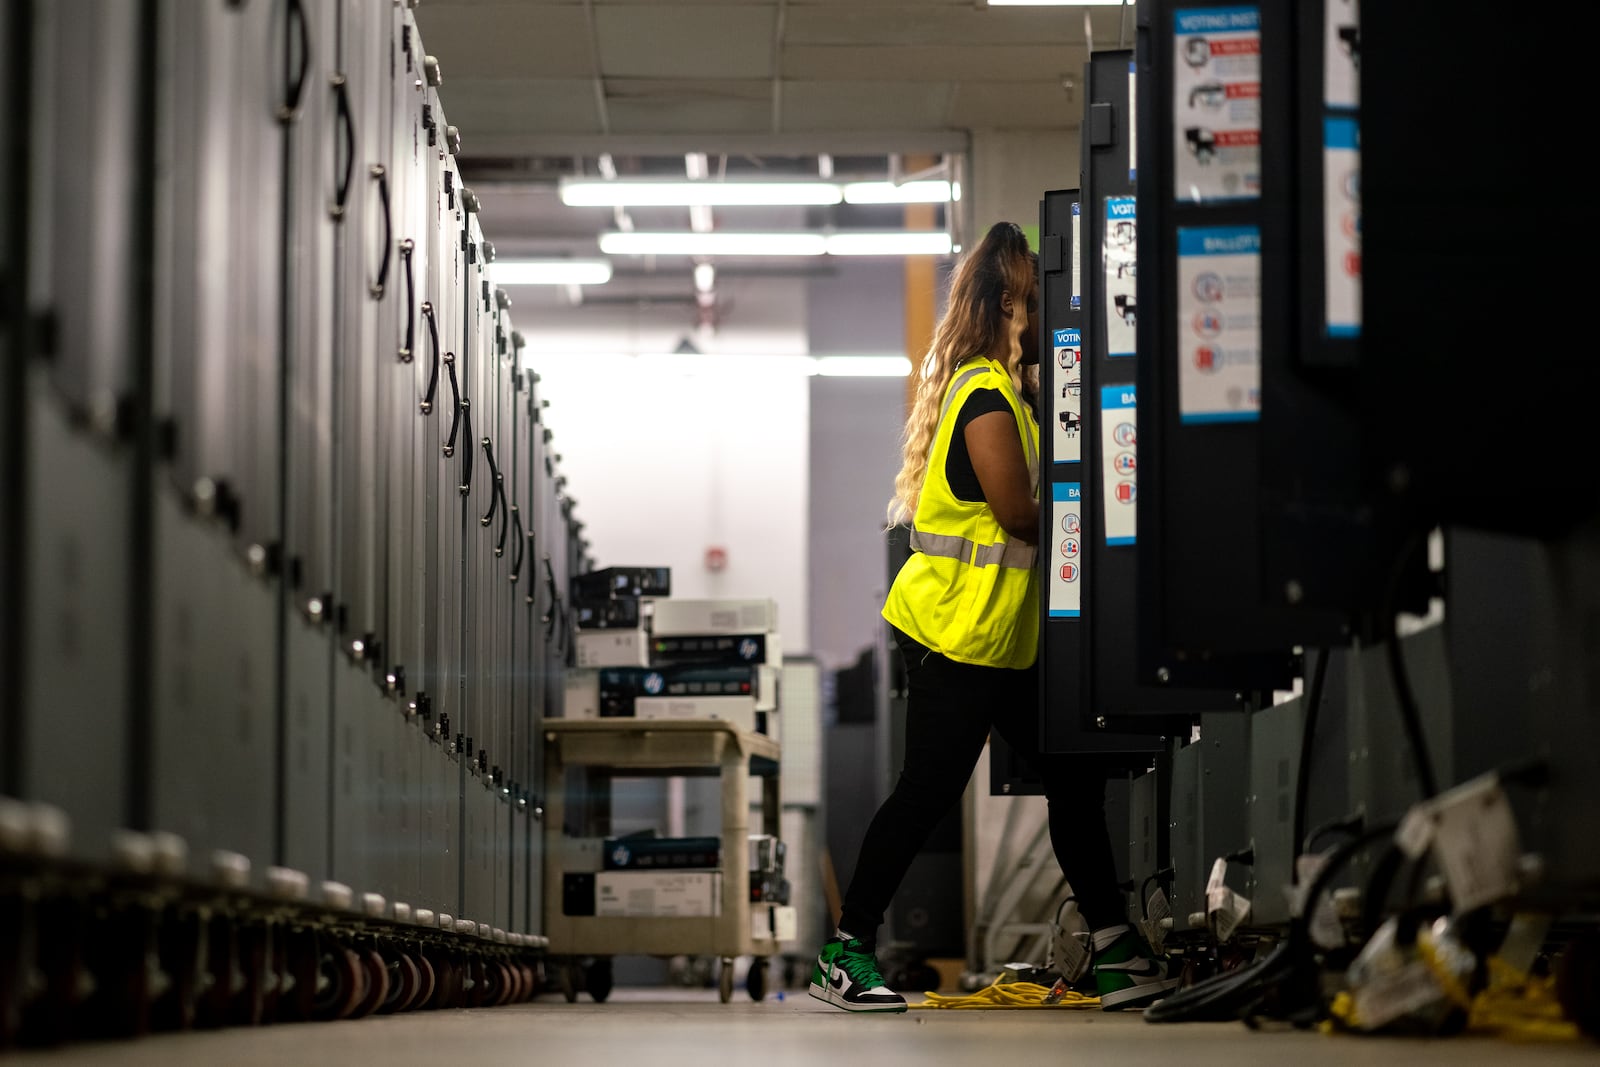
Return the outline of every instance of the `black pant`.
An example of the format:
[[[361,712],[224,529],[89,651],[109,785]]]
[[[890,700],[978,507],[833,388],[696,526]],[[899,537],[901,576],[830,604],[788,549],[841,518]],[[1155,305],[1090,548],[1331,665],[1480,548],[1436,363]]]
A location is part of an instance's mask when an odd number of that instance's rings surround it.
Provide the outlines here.
[[[1041,755],[1039,741],[1037,669],[1016,670],[963,664],[936,653],[895,629],[894,635],[905,661],[909,688],[904,765],[895,788],[870,822],[842,907],[839,928],[857,937],[873,941],[889,904],[911,864],[941,820],[961,798],[992,727],[1042,779],[1048,802],[1049,828],[1053,850],[1087,923],[1094,929],[1125,922],[1125,903],[1116,882],[1115,863],[1103,810],[1107,769],[1091,756]]]

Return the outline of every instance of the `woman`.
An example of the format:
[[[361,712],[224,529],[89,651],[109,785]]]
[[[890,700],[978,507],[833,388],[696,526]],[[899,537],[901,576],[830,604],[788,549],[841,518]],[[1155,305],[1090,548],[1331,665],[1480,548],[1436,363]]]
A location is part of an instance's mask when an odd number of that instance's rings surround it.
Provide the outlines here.
[[[819,953],[809,990],[813,996],[850,1011],[899,1012],[907,1008],[905,998],[885,987],[876,959],[876,933],[893,894],[933,829],[963,794],[992,727],[1043,778],[1053,849],[1092,934],[1095,976],[1106,1009],[1141,1006],[1175,985],[1127,923],[1104,817],[1105,774],[1088,761],[1040,753],[1036,657],[1039,640],[1039,586],[1035,557],[1040,530],[1038,428],[1033,406],[1039,351],[1037,260],[1019,226],[999,222],[959,265],[951,281],[949,304],[922,368],[916,396],[903,436],[903,463],[889,510],[890,524],[911,520],[911,556],[898,572],[882,610],[904,660],[909,691],[904,764],[897,786],[869,824],[836,930]]]

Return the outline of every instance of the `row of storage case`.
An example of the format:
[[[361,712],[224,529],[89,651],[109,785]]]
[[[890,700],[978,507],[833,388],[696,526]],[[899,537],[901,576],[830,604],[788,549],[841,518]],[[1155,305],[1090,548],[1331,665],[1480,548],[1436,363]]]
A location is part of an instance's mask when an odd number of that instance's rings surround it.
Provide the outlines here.
[[[443,72],[426,52],[407,0],[57,0],[6,5],[4,106],[27,165],[4,175],[5,391],[0,459],[13,487],[4,536],[0,793],[23,802],[15,844],[112,870],[157,834],[174,873],[202,881],[247,860],[246,886],[339,884],[383,899],[385,917],[427,911],[533,939],[540,924],[540,715],[559,704],[572,630],[566,583],[588,563],[506,294],[489,280],[494,250],[454,157],[462,146],[440,103]]]

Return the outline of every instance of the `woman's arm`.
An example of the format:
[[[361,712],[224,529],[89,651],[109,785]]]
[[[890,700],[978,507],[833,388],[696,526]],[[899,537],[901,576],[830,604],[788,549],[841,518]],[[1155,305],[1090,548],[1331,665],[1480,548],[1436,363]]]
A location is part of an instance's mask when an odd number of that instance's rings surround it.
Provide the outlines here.
[[[1010,537],[1028,544],[1038,544],[1039,503],[1034,496],[1015,416],[1009,412],[992,411],[976,416],[965,427],[965,439],[974,470],[987,502],[1002,527]]]

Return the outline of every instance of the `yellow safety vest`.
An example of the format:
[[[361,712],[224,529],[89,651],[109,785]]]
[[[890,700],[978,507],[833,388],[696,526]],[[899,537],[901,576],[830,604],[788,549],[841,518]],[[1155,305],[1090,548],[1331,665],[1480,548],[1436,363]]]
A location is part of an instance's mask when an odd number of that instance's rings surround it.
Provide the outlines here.
[[[1036,546],[1009,539],[987,503],[958,500],[946,478],[946,460],[960,410],[971,392],[981,388],[999,389],[1015,413],[1035,495],[1038,491],[1039,429],[1032,411],[1017,395],[1009,376],[1000,362],[981,357],[959,370],[948,386],[912,523],[911,554],[896,576],[882,610],[883,618],[926,646],[962,663],[1018,669],[1030,667],[1036,659],[1039,633],[1039,585],[1035,569]]]

